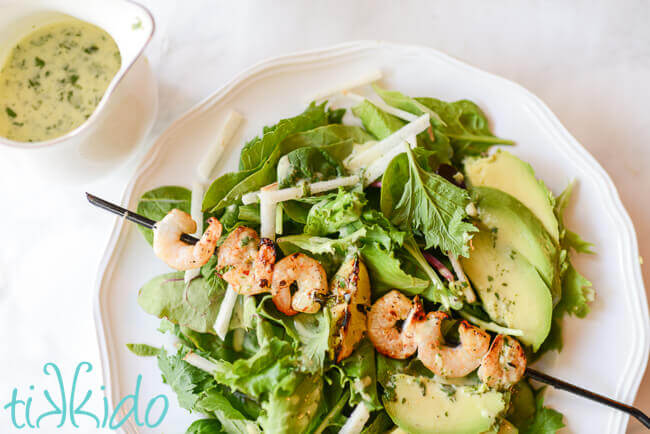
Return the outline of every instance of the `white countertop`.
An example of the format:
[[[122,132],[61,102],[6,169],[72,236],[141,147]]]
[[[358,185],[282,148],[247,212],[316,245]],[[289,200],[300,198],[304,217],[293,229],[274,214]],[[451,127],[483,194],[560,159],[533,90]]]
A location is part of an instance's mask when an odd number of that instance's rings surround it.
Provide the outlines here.
[[[596,157],[613,179],[637,230],[641,255],[650,261],[650,209],[647,201],[650,178],[650,118],[648,110],[650,90],[650,7],[643,1],[613,2],[602,1],[550,2],[482,1],[453,2],[427,0],[410,2],[325,0],[316,2],[292,1],[254,2],[140,0],[153,11],[158,28],[147,53],[159,81],[160,102],[159,117],[151,137],[158,135],[170,122],[243,69],[267,57],[358,39],[377,39],[431,46],[486,70],[519,82],[544,100],[579,141]],[[137,163],[133,160],[107,178],[88,185],[58,186],[30,171],[29,158],[0,148],[0,228],[0,342],[4,343],[0,365],[0,405],[8,402],[14,386],[27,396],[31,384],[41,385],[51,380],[42,371],[45,362],[57,362],[69,387],[76,363],[89,360],[96,369],[84,377],[86,385],[97,393],[102,382],[92,312],[92,295],[96,270],[111,228],[112,218],[87,205],[82,193],[87,190],[117,202]],[[635,404],[650,413],[650,375],[646,373]],[[0,427],[9,426],[8,411],[0,411]],[[628,433],[644,432],[640,424],[631,420]],[[87,406],[100,412],[101,401],[91,401]],[[643,268],[645,281],[650,283],[650,267]]]

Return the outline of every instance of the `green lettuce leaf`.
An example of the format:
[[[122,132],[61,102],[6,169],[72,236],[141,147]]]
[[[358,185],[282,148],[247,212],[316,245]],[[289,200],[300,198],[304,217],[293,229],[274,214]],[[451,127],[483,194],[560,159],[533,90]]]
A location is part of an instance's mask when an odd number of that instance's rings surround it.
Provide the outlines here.
[[[394,251],[384,249],[379,243],[370,243],[363,246],[360,250],[364,263],[367,266],[373,289],[373,296],[377,297],[392,289],[398,289],[407,294],[412,295],[416,295],[421,293],[429,287],[429,282],[409,274],[402,269],[400,260],[396,258]]]
[[[283,156],[278,167],[278,188],[284,188],[296,185],[299,181],[314,182],[325,180],[341,176],[347,172],[341,163],[336,160],[325,151],[319,148],[309,146],[299,148]]]
[[[340,366],[350,383],[351,397],[349,402],[352,407],[363,401],[371,411],[383,408],[378,395],[377,387],[376,366],[375,362],[376,354],[375,350],[372,344],[368,339],[364,339],[361,343],[349,357],[340,362]]]
[[[565,189],[555,200],[555,204],[554,211],[559,224],[560,232],[560,242],[563,248],[566,250],[572,249],[579,253],[585,253],[592,254],[594,253],[591,248],[593,244],[585,241],[577,234],[567,229],[564,223],[564,213],[568,205],[575,186],[575,180],[569,183]]]
[[[158,221],[165,217],[171,210],[176,208],[188,213],[190,213],[191,197],[191,191],[183,187],[175,186],[162,186],[146,192],[141,197],[138,203],[136,212],[155,221]],[[153,233],[151,229],[137,225],[138,230],[141,232],[149,244],[153,245]]]
[[[366,236],[366,229],[362,228],[342,238],[332,238],[320,237],[307,234],[293,235],[287,236],[277,239],[277,243],[285,255],[289,255],[296,252],[303,252],[317,256],[324,255],[344,256],[348,249]]]
[[[583,276],[569,263],[568,267],[562,278],[562,297],[556,307],[557,311],[562,311],[578,317],[583,318],[589,313],[589,303],[593,301],[594,297],[594,293],[591,282]]]
[[[220,421],[223,431],[229,434],[252,434],[260,431],[257,423],[249,419],[237,409],[234,406],[229,398],[233,394],[226,393],[217,387],[213,387],[204,391],[195,404],[195,410],[204,414],[213,415]]]
[[[466,207],[471,200],[467,191],[451,183],[437,174],[423,170],[417,162],[412,151],[408,148],[406,154],[401,154],[392,160],[382,178],[381,205],[382,212],[396,226],[404,231],[419,230],[425,238],[425,248],[437,247],[444,251],[449,251],[458,256],[469,256],[468,242],[471,238],[471,233],[477,230],[472,224],[464,221],[467,216]]]
[[[543,393],[546,388],[542,388],[536,391],[536,411],[532,421],[526,428],[522,430],[522,434],[554,434],[566,425],[563,422],[563,415],[555,410],[544,406],[544,400]]]
[[[319,375],[294,374],[280,379],[277,386],[262,405],[265,411],[259,420],[264,432],[283,434],[309,432],[315,427],[322,412],[323,390],[323,378]]]
[[[531,360],[536,360],[549,350],[561,351],[563,346],[562,331],[562,321],[565,314],[574,315],[582,319],[588,314],[590,309],[589,304],[594,300],[594,291],[591,282],[578,272],[571,262],[568,250],[573,248],[576,252],[587,253],[594,253],[591,249],[592,244],[584,241],[576,234],[566,229],[564,222],[564,213],[569,203],[575,183],[571,182],[563,192],[554,200],[555,204],[554,211],[559,225],[560,235],[560,244],[562,248],[559,261],[559,265],[561,277],[561,297],[553,312],[553,319],[549,334],[537,353],[531,356]]]
[[[340,188],[337,195],[333,200],[325,199],[313,206],[308,213],[306,224],[304,228],[305,233],[313,235],[326,235],[336,232],[342,227],[358,220],[366,203],[365,197],[362,192],[352,191],[346,191]]]
[[[199,399],[206,388],[214,384],[210,375],[194,367],[183,360],[183,355],[181,350],[174,354],[168,354],[163,348],[158,355],[158,366],[162,375],[163,381],[170,386],[177,396],[179,405],[183,408],[192,411],[196,403]]]
[[[280,325],[284,328],[287,335],[293,339],[293,347],[298,354],[296,359],[300,362],[300,369],[305,372],[312,373],[322,373],[329,348],[330,312],[325,308],[314,314],[301,313],[292,317],[288,317],[277,310],[270,297],[264,297],[257,310],[261,316]]]

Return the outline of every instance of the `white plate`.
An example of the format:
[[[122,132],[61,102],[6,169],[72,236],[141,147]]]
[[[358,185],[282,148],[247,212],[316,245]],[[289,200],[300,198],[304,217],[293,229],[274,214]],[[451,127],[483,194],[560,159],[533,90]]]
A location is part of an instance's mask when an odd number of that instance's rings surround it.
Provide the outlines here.
[[[133,210],[142,192],[161,185],[191,185],[198,159],[214,138],[228,109],[234,108],[246,116],[247,122],[235,140],[240,144],[259,133],[263,126],[302,111],[309,96],[339,81],[357,77],[375,67],[384,72],[383,84],[411,95],[432,96],[447,100],[470,98],[484,109],[492,121],[494,134],[517,141],[512,152],[533,164],[537,173],[557,195],[573,177],[580,181],[567,216],[568,226],[595,244],[596,256],[582,255],[575,259],[576,267],[594,283],[596,299],[586,320],[566,319],[564,330],[565,347],[560,356],[547,356],[536,366],[548,373],[627,403],[633,401],[648,358],[650,328],[634,229],[609,176],[587,151],[576,141],[539,99],[515,83],[479,70],[429,48],[363,41],[271,59],[247,70],[180,118],[156,141],[126,189],[122,202]],[[153,276],[168,271],[132,224],[117,219],[99,273],[95,302],[95,315],[106,386],[113,403],[134,390],[137,374],[143,374],[142,402],[159,393],[167,394],[172,406],[161,428],[167,432],[182,432],[194,417],[178,407],[174,394],[163,384],[155,360],[135,357],[124,347],[127,342],[163,343],[163,338],[156,331],[159,320],[143,312],[136,303],[138,288]],[[546,402],[565,414],[569,431],[581,433],[624,433],[628,416],[563,392],[549,390]],[[236,168],[240,149],[236,146],[218,169],[219,173]],[[131,424],[126,432],[137,432]]]

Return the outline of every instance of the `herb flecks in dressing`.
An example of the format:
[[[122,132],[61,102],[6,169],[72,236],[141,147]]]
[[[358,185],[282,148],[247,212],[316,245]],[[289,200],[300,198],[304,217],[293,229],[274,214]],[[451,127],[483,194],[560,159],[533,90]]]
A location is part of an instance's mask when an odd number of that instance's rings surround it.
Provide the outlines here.
[[[12,50],[0,72],[0,136],[16,141],[31,142],[46,140],[60,136],[78,127],[92,114],[121,65],[121,57],[118,47],[109,34],[100,28],[79,20],[71,18],[39,28],[22,39]]]

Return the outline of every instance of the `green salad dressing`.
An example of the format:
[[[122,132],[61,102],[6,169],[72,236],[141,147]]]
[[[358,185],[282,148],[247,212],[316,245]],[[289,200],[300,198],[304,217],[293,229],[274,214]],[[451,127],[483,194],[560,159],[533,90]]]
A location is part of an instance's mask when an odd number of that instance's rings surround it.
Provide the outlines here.
[[[97,26],[72,18],[40,27],[26,36],[13,48],[0,72],[0,136],[16,141],[31,142],[46,140],[63,135],[79,126],[92,114],[121,65],[121,56],[116,43],[109,34]]]

